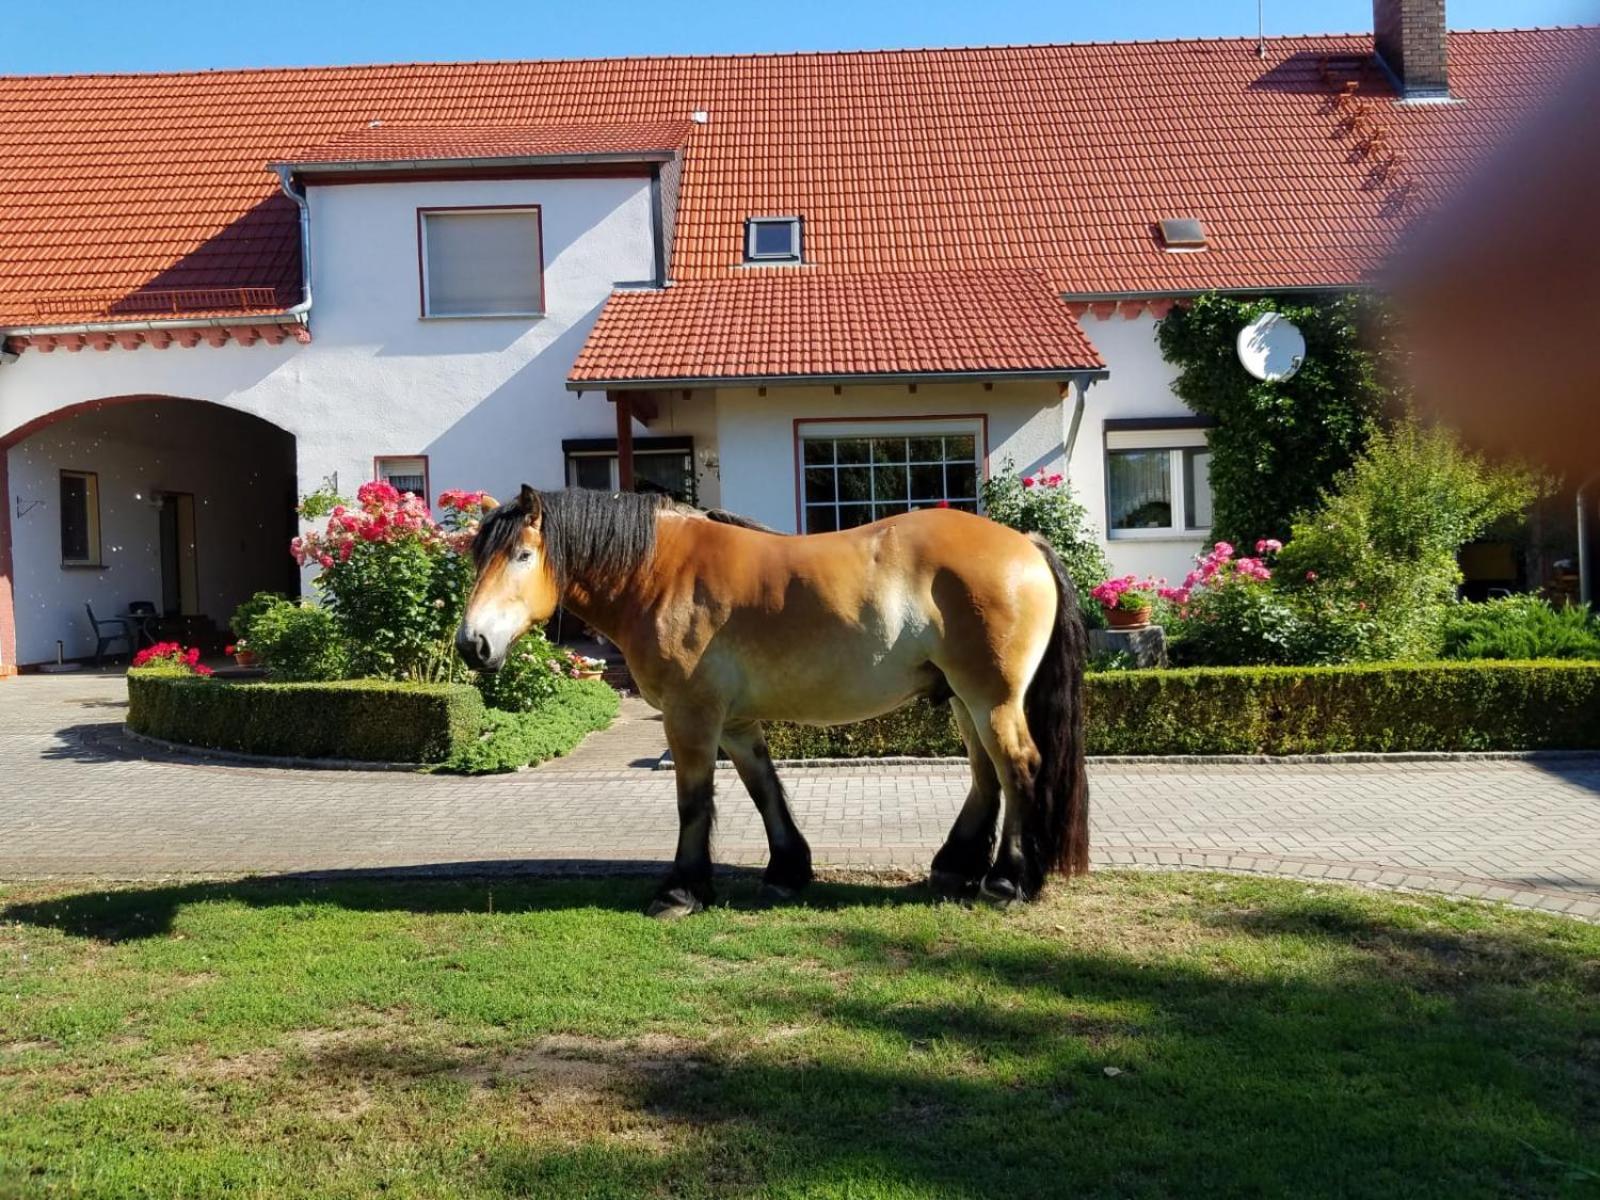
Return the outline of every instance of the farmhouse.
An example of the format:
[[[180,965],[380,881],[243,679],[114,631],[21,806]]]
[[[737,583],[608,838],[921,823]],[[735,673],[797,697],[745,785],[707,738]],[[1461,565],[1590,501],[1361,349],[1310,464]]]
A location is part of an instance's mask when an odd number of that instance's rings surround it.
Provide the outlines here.
[[[287,551],[297,494],[382,477],[434,500],[448,487],[508,491],[518,484],[656,488],[792,530],[829,531],[926,504],[976,508],[979,479],[1006,466],[1067,474],[1119,569],[1179,576],[1209,531],[1206,429],[1171,393],[1154,326],[1172,305],[1205,290],[1311,292],[1362,287],[1392,243],[1592,42],[1582,29],[1445,34],[1442,0],[1374,0],[1376,35],[721,57],[449,64],[0,79],[0,666],[91,654],[96,644],[85,606],[104,619],[138,606],[218,627],[252,590],[301,586]]]

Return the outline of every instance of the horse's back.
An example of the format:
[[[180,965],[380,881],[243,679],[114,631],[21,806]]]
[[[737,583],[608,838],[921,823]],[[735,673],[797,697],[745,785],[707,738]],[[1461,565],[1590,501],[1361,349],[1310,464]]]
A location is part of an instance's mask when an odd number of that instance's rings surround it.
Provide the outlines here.
[[[972,678],[990,668],[1030,611],[1049,601],[1033,625],[1053,619],[1054,584],[1043,558],[1023,535],[972,514],[938,508],[904,514],[846,531],[800,536],[780,536],[706,521],[685,544],[682,579],[674,609],[658,622],[674,659],[731,699],[738,715],[828,723],[847,722],[891,710],[915,694],[943,692],[947,670]]]

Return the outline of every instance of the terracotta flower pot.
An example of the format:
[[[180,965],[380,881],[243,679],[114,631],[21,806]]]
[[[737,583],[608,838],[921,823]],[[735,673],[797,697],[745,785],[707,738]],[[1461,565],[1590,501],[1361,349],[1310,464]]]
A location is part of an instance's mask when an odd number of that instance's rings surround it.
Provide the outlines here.
[[[603,670],[583,670],[576,673],[576,678],[583,680],[598,680],[602,678],[604,673]]]
[[[249,650],[236,651],[233,657],[236,663],[239,667],[246,668],[253,667],[258,663],[259,657],[256,652]]]
[[[1136,629],[1146,627],[1149,623],[1152,610],[1149,606],[1137,609],[1112,608],[1105,610],[1109,625],[1114,629]]]

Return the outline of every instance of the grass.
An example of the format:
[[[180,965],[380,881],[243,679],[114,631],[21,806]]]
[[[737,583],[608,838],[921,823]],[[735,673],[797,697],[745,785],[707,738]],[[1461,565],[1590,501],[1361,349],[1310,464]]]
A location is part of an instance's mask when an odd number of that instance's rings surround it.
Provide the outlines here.
[[[755,910],[752,880],[725,883],[729,903],[691,921],[659,925],[637,915],[651,884],[635,879],[520,881],[255,881],[109,890],[32,886],[0,891],[0,1195],[155,1197],[823,1196],[844,1198],[1022,1196],[1594,1196],[1600,1187],[1600,928],[1522,913],[1294,883],[1191,875],[1102,874],[1013,912],[931,903],[920,888],[873,881],[819,884],[806,907]]]

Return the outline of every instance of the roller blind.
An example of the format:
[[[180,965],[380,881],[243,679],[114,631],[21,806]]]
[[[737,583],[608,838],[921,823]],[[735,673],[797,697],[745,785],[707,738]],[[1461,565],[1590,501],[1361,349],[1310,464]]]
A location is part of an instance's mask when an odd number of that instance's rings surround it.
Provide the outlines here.
[[[539,211],[534,209],[433,212],[424,213],[426,313],[431,316],[538,314],[543,310]]]

